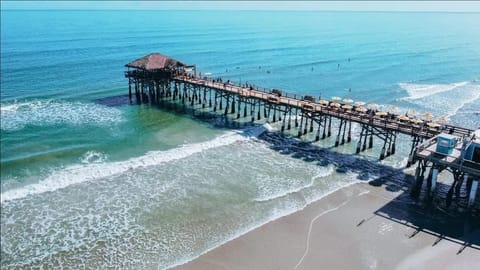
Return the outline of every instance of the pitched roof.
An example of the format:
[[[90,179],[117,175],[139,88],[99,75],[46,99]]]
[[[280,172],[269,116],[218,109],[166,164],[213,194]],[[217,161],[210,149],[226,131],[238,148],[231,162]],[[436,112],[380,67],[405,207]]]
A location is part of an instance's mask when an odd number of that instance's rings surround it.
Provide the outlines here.
[[[176,60],[162,54],[158,53],[152,53],[145,56],[135,60],[125,65],[127,67],[137,68],[147,70],[168,69],[173,68],[179,66],[185,66],[184,64]]]

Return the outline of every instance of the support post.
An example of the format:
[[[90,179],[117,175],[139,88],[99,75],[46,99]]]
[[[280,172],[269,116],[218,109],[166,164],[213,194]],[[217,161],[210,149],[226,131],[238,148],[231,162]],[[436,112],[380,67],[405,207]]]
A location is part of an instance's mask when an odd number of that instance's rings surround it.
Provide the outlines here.
[[[129,85],[129,99],[131,102],[132,98],[132,91],[131,84],[131,80],[129,77],[128,87]]]
[[[364,128],[362,125],[362,129],[360,134],[359,139],[357,143],[356,152],[356,154],[359,154],[361,149],[361,144],[364,132]]]
[[[391,148],[391,154],[394,155],[396,151],[396,140],[397,134],[395,134],[397,133],[393,134],[393,140]]]
[[[299,124],[298,123],[298,109],[295,109],[295,128],[297,128]]]
[[[252,101],[251,105],[250,103],[250,108],[251,122],[253,123],[255,120],[255,104],[253,100]]]
[[[209,93],[209,106],[211,109],[212,105],[212,93],[211,95],[212,91],[210,88]]]
[[[373,146],[373,128],[370,128],[371,130],[369,141],[368,149],[369,148],[370,150]]]
[[[224,115],[226,116],[228,113],[229,106],[229,102],[230,96],[227,96],[225,108]]]
[[[309,114],[305,113],[305,118],[306,116],[305,123],[305,124],[303,132],[304,135],[307,134],[308,124],[308,115]]]
[[[301,117],[300,126],[298,130],[298,138],[300,138],[302,134],[302,129],[301,131],[303,123],[303,118],[304,118],[302,113]]]
[[[327,117],[326,115],[322,116],[324,117],[324,124],[323,128],[322,139],[325,139],[326,137],[327,121]]]
[[[439,173],[439,169],[437,167],[433,167],[432,178],[431,182],[431,186],[430,195],[432,196],[436,189],[438,173]]]
[[[330,115],[329,119],[328,128],[327,137],[331,137],[331,121],[332,117]]]
[[[387,142],[389,138],[388,137],[388,131],[385,135],[384,143],[380,154],[379,160],[383,160],[385,158],[386,146]]]
[[[287,112],[287,107],[285,107],[284,115],[281,128],[281,132],[283,132],[285,129],[286,116]]]
[[[317,132],[316,134],[315,141],[319,141],[320,137],[321,121],[322,120],[320,117],[318,124]]]
[[[340,120],[340,124],[337,135],[335,143],[335,147],[338,147],[339,145],[341,130],[342,130],[343,120]]]
[[[353,122],[349,121],[348,134],[347,139],[347,143],[351,142],[351,129],[352,123]]]
[[[424,177],[424,173],[426,168],[426,164],[424,161],[420,161],[417,166],[417,167],[415,171],[415,183],[410,193],[412,197],[418,197],[419,194],[423,183]]]
[[[289,117],[287,126],[287,130],[290,130],[291,128],[291,113],[292,109],[290,108],[288,109],[289,113]]]
[[[241,105],[240,97],[238,97],[237,104],[237,119],[241,118],[240,117]]]
[[[477,180],[473,180],[470,191],[469,195],[468,204],[468,208],[470,208],[472,207],[475,200],[476,195],[478,187],[479,182],[478,178]]]
[[[368,126],[364,125],[363,124],[364,131],[365,129],[365,133],[364,135],[362,147],[361,151],[365,151],[367,147],[368,132],[369,130]]]

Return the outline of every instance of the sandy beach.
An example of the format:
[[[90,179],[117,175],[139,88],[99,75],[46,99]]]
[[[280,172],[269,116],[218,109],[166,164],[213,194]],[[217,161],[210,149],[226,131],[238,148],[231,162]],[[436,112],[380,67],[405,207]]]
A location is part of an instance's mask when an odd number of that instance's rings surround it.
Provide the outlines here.
[[[175,270],[186,269],[367,269],[472,269],[480,263],[480,227],[476,218],[460,218],[442,211],[436,207],[430,208],[414,202],[403,188],[393,192],[383,185],[378,186],[367,183],[357,183],[334,192],[311,204],[300,211],[268,223],[200,256],[196,259],[174,268]]]

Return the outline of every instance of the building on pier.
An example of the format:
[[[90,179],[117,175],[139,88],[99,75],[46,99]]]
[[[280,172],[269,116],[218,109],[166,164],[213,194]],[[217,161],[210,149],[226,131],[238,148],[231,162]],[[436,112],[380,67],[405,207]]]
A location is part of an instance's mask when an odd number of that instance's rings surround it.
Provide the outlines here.
[[[196,76],[196,67],[186,65],[183,63],[168,56],[158,53],[152,53],[135,60],[125,65],[128,69],[125,73],[125,77],[129,79],[129,97],[132,98],[132,85],[133,85],[136,97],[136,98],[142,102],[152,102],[152,97],[155,97],[157,93],[160,93],[160,87],[164,88],[168,86],[172,78],[181,74],[188,74],[189,71],[193,71]]]

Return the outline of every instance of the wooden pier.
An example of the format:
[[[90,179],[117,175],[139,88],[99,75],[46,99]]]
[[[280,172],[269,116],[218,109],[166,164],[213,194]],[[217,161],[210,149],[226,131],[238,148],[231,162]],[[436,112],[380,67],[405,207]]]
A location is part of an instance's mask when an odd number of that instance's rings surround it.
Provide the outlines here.
[[[374,146],[374,138],[380,141],[381,149],[379,159],[381,160],[395,153],[398,134],[404,134],[411,137],[411,146],[407,167],[417,163],[416,183],[411,192],[415,196],[422,186],[424,174],[427,167],[431,168],[427,178],[427,188],[435,191],[436,173],[446,169],[453,171],[455,181],[454,185],[458,190],[461,185],[460,177],[465,178],[467,183],[473,183],[474,191],[472,193],[472,184],[467,185],[468,192],[474,197],[480,176],[480,164],[465,162],[459,152],[466,150],[459,147],[452,157],[438,157],[433,150],[435,146],[437,136],[443,132],[459,138],[459,144],[471,136],[475,130],[433,121],[426,118],[407,116],[378,110],[376,104],[355,103],[351,100],[338,98],[334,100],[321,99],[317,100],[311,96],[292,95],[277,89],[268,89],[250,85],[243,85],[218,78],[213,79],[197,73],[195,65],[186,65],[165,55],[152,53],[127,64],[128,70],[125,75],[129,82],[129,96],[131,101],[134,95],[137,103],[161,103],[166,101],[179,103],[203,110],[209,110],[216,113],[220,112],[235,119],[247,119],[252,122],[258,121],[264,118],[268,122],[281,122],[281,132],[296,128],[298,137],[315,132],[315,141],[335,136],[335,147],[352,141],[352,123],[358,124],[361,128],[356,146],[356,154]],[[461,162],[473,166],[458,166]],[[434,175],[435,181],[431,182]]]

